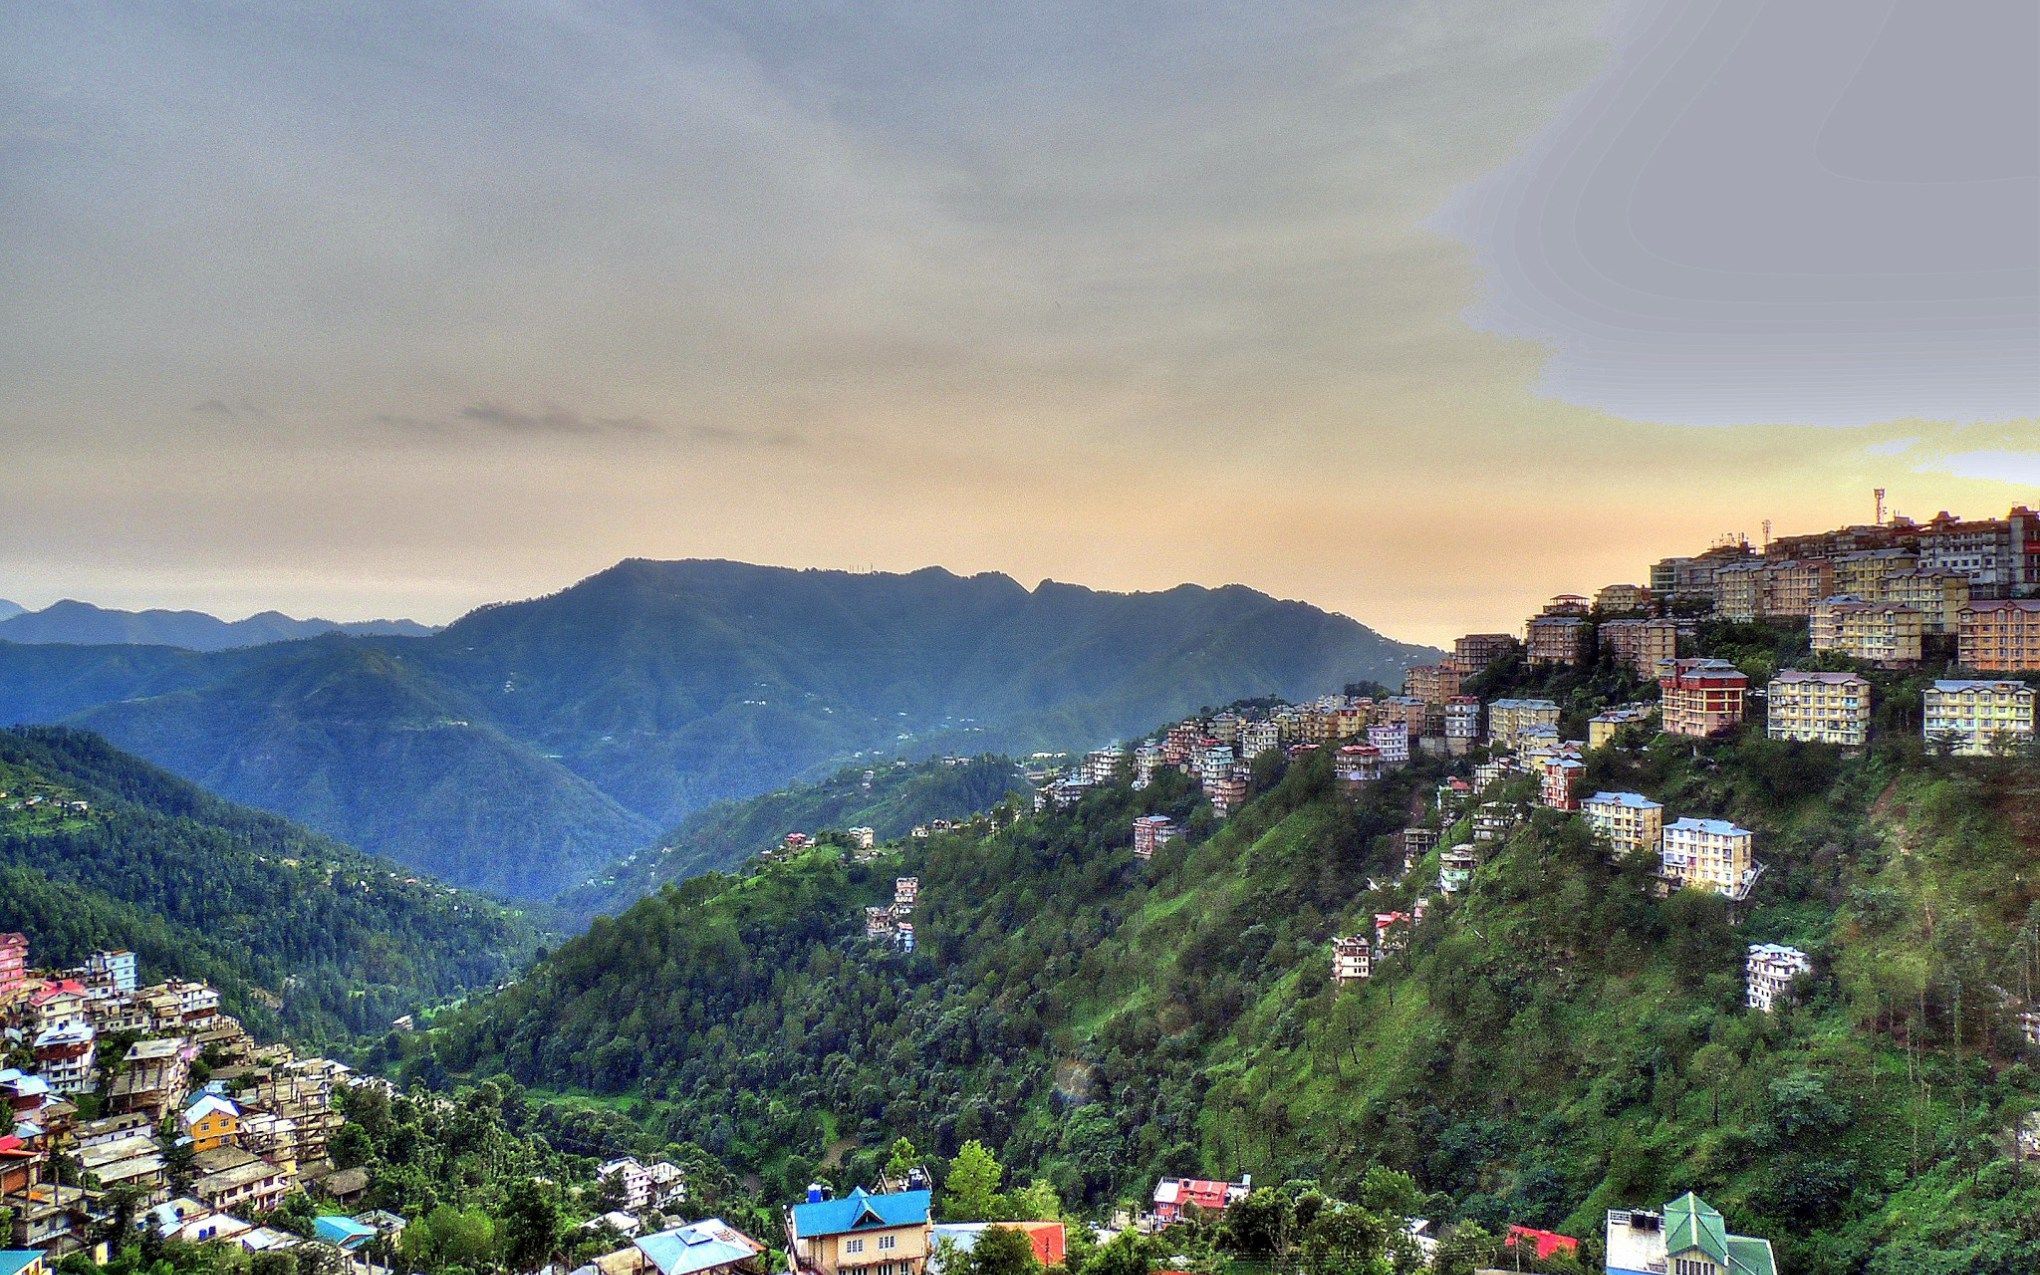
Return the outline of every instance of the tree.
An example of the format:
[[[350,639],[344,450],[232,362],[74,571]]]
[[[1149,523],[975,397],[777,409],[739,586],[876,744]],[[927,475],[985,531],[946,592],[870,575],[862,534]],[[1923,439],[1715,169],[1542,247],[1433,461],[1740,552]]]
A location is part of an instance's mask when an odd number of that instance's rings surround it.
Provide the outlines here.
[[[1003,1210],[998,1190],[1005,1171],[998,1161],[980,1141],[973,1139],[964,1143],[951,1163],[945,1183],[945,1214],[952,1220],[990,1220]]]
[[[552,1256],[557,1244],[561,1223],[557,1202],[547,1188],[535,1180],[526,1177],[513,1184],[505,1203],[501,1220],[500,1236],[506,1262],[514,1271],[534,1270]]]
[[[920,1154],[914,1144],[907,1138],[901,1136],[893,1144],[883,1170],[884,1177],[890,1181],[905,1183],[913,1171],[922,1167]]]
[[[1132,1230],[1122,1232],[1096,1250],[1082,1266],[1080,1275],[1148,1275],[1154,1266],[1153,1241]]]
[[[960,1275],[1038,1275],[1042,1268],[1027,1233],[1014,1227],[993,1226],[981,1233],[970,1250],[962,1256],[959,1267]]]

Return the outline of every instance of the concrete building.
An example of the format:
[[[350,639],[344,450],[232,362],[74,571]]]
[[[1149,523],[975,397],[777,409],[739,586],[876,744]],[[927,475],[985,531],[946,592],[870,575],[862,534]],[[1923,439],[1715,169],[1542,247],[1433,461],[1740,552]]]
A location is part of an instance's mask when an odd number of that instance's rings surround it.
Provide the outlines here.
[[[1713,576],[1715,610],[1724,619],[1741,622],[1755,621],[1762,610],[1765,592],[1764,580],[1765,564],[1760,560],[1752,560],[1723,565]]]
[[[2012,509],[2006,518],[1966,521],[1944,512],[1919,527],[1920,566],[1954,570],[1970,578],[1973,595],[1980,598],[2019,597],[2040,586],[2040,517],[2023,506]]]
[[[1364,935],[1334,937],[1333,944],[1332,978],[1335,985],[1340,986],[1367,980],[1371,975],[1372,960],[1369,939]]]
[[[1867,746],[1871,712],[1871,689],[1867,680],[1854,673],[1781,669],[1766,688],[1767,734],[1772,739],[1819,743],[1858,749]]]
[[[1593,627],[1580,613],[1541,614],[1526,623],[1526,648],[1528,661],[1535,666],[1578,666],[1586,661],[1591,643]]]
[[[1490,742],[1499,747],[1515,749],[1523,731],[1534,726],[1548,726],[1555,729],[1559,723],[1560,711],[1556,703],[1550,700],[1505,698],[1495,700],[1488,705],[1488,728]]]
[[[1660,663],[1677,658],[1678,625],[1672,620],[1631,618],[1607,621],[1598,626],[1597,637],[1601,649],[1635,672],[1638,678],[1655,678]]]
[[[1180,829],[1172,819],[1165,815],[1154,814],[1136,818],[1133,822],[1133,851],[1136,857],[1142,860],[1151,860],[1156,850],[1176,839],[1180,834]]]
[[[1516,650],[1520,645],[1513,636],[1503,633],[1480,633],[1461,636],[1455,640],[1453,653],[1449,661],[1463,676],[1470,676],[1481,671],[1490,663]]]
[[[1580,760],[1565,756],[1551,756],[1541,760],[1539,803],[1547,808],[1570,812],[1579,808],[1579,790],[1585,766]]]
[[[1855,595],[1870,600],[1892,600],[1887,591],[1887,583],[1893,576],[1914,571],[1920,561],[1916,551],[1900,547],[1859,551],[1838,556],[1833,560],[1835,593]]]
[[[1479,859],[1472,845],[1464,843],[1440,853],[1439,890],[1450,895],[1461,892],[1469,887],[1472,877],[1479,865]]]
[[[1455,695],[1448,698],[1443,705],[1443,727],[1449,755],[1462,756],[1471,750],[1479,740],[1481,732],[1482,704],[1476,696]]]
[[[1811,971],[1811,960],[1803,951],[1791,946],[1776,944],[1750,944],[1747,949],[1746,966],[1746,1004],[1748,1008],[1767,1013],[1772,1012],[1779,1002],[1787,998],[1795,979]]]
[[[1705,889],[1738,900],[1744,898],[1758,871],[1753,853],[1754,833],[1725,820],[1685,817],[1663,827],[1661,846],[1661,873],[1673,887]]]
[[[1971,602],[1959,608],[1956,618],[1959,663],[1969,670],[1981,673],[2040,671],[2040,599],[2003,599]]]
[[[1661,804],[1638,793],[1601,791],[1581,802],[1581,811],[1595,835],[1605,841],[1617,856],[1643,852],[1655,853],[1660,849],[1664,824],[1664,810]]]
[[[1280,748],[1281,737],[1279,724],[1273,720],[1243,722],[1239,735],[1239,750],[1241,758],[1249,761],[1265,752]]]
[[[2035,735],[2035,690],[2023,682],[2005,680],[1947,679],[1935,681],[1923,694],[1923,736],[1930,745],[1945,747],[1956,755],[1983,756],[2030,745]]]
[[[1614,706],[1589,719],[1586,744],[1590,750],[1605,747],[1615,742],[1622,729],[1634,726],[1646,726],[1657,710],[1656,705],[1640,703]]]
[[[1403,686],[1403,694],[1432,705],[1442,705],[1452,696],[1459,694],[1460,686],[1465,674],[1449,663],[1409,667],[1406,671]]]
[[[1610,616],[1631,613],[1643,613],[1649,611],[1653,601],[1650,588],[1633,584],[1607,584],[1596,593],[1593,608],[1597,613]]]
[[[1410,742],[1413,731],[1404,723],[1396,722],[1369,726],[1366,731],[1367,743],[1377,750],[1382,765],[1391,768],[1407,764],[1411,756]]]
[[[1381,749],[1371,744],[1346,744],[1339,747],[1333,761],[1335,779],[1349,795],[1366,785],[1379,780],[1384,772],[1386,760]],[[1407,735],[1402,735],[1405,761],[1407,758]]]
[[[1662,1211],[1611,1209],[1606,1214],[1605,1267],[1608,1275],[1778,1275],[1770,1241],[1729,1234],[1720,1213],[1690,1192],[1664,1206]]]
[[[1763,573],[1763,592],[1759,607],[1760,617],[1768,619],[1803,619],[1810,616],[1816,603],[1834,592],[1832,563],[1824,558],[1766,562]]]
[[[1675,660],[1659,682],[1661,694],[1661,729],[1666,733],[1703,738],[1733,730],[1743,720],[1748,678],[1732,664],[1717,658]]]
[[[1852,595],[1837,595],[1822,600],[1814,607],[1809,626],[1810,645],[1815,652],[1835,652],[1884,667],[1898,667],[1916,664],[1921,660],[1925,617],[1916,609],[1899,603],[1866,601]]]
[[[1958,632],[1962,610],[1971,603],[1971,585],[1967,576],[1944,568],[1921,568],[1916,570],[1892,573],[1882,583],[1882,593],[1858,595],[1910,607],[1921,613],[1923,632],[1935,636]]]

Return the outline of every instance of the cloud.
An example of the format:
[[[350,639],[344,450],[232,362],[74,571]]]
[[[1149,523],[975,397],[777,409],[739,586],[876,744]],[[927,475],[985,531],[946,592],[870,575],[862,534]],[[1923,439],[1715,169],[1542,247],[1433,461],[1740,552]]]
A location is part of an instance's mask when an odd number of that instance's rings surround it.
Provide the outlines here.
[[[1621,0],[1609,66],[1511,163],[1465,190],[1436,221],[1471,244],[1485,273],[1485,296],[1469,315],[1478,327],[1539,342],[1551,350],[1541,388],[1560,399],[1641,420],[1680,424],[1767,422],[1851,425],[1908,417],[1973,421],[2025,418],[2040,408],[2040,120],[2033,87],[2040,55],[2040,5],[1868,0],[1850,4],[1775,4],[1762,0]]]
[[[269,413],[246,396],[241,396],[230,401],[219,398],[211,398],[194,405],[190,410],[196,414],[212,416],[231,421],[256,421],[269,419]]]
[[[461,420],[509,433],[531,435],[580,436],[619,433],[632,435],[664,432],[643,417],[616,417],[588,416],[552,404],[537,410],[523,410],[495,402],[480,402],[463,407],[458,414]]]

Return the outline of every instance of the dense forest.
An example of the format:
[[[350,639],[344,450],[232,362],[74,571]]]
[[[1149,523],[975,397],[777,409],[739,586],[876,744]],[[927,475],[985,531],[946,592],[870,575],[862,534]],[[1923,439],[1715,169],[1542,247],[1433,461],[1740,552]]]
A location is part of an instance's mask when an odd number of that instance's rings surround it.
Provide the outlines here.
[[[96,948],[123,947],[137,952],[144,978],[200,978],[219,986],[230,1010],[261,1035],[287,1031],[312,1043],[385,1028],[391,1019],[426,1004],[511,977],[537,948],[537,933],[522,915],[350,850],[279,818],[225,802],[84,732],[51,727],[0,732],[0,929],[25,931],[37,965],[67,966]]]
[[[559,910],[578,919],[616,911],[666,884],[708,872],[733,870],[758,851],[779,844],[788,831],[822,832],[869,826],[880,841],[905,837],[913,827],[938,819],[957,820],[989,809],[1009,794],[1027,788],[1025,776],[1011,759],[987,755],[952,761],[877,761],[871,767],[852,766],[818,782],[792,785],[748,800],[720,802],[687,818],[653,849],[627,856],[608,871],[558,900]]]
[[[936,568],[904,574],[781,569],[730,562],[628,560],[548,597],[483,607],[430,637],[339,635],[203,654],[162,647],[0,644],[0,722],[64,723],[98,731],[119,746],[218,792],[462,886],[549,902],[703,808],[826,775],[852,759],[1090,746],[1200,704],[1259,694],[1307,695],[1350,675],[1388,676],[1437,652],[1391,641],[1349,618],[1237,586],[1113,594],[1049,581],[1030,589],[1003,575],[958,576]]]
[[[1606,1206],[1654,1204],[1697,1189],[1747,1233],[1771,1236],[1793,1272],[2021,1271],[2040,1263],[2040,1188],[2005,1154],[2008,1132],[2040,1098],[2013,1016],[2040,952],[2040,773],[2031,760],[1933,757],[1918,740],[1919,678],[1866,670],[1878,689],[1877,737],[1863,756],[1767,740],[1759,717],[1728,739],[1642,738],[1591,755],[1589,784],[1650,793],[1675,813],[1727,817],[1755,830],[1767,870],[1741,919],[1710,894],[1651,895],[1647,862],[1610,862],[1577,818],[1541,810],[1491,851],[1464,896],[1436,897],[1434,860],[1400,880],[1400,830],[1416,819],[1466,841],[1463,815],[1440,815],[1430,792],[1457,764],[1425,758],[1353,798],[1340,794],[1325,758],[1261,759],[1248,807],[1221,825],[1182,779],[1097,791],[1074,808],[907,848],[897,860],[858,866],[832,850],[671,887],[563,947],[515,989],[454,1015],[414,1065],[492,1071],[624,1097],[638,1118],[793,1191],[813,1173],[864,1181],[901,1133],[946,1154],[978,1138],[1092,1209],[1142,1196],[1162,1172],[1315,1179],[1346,1192],[1377,1165],[1407,1172],[1464,1222],[1537,1224],[1592,1238]],[[1429,891],[1433,907],[1407,949],[1358,989],[1332,990],[1327,941]],[[1577,725],[1607,699],[1652,693],[1610,663],[1553,677],[1505,664],[1489,670],[1483,693],[1552,693]],[[1816,971],[1799,1004],[1768,1016],[1741,1007],[1743,946],[1790,941],[1812,954]],[[904,871],[920,875],[919,950],[907,956],[865,941],[857,918]],[[1803,654],[1804,630],[1722,625],[1702,637],[1757,672]],[[1143,866],[1130,855],[1128,820],[1153,809],[1184,817],[1191,834]]]

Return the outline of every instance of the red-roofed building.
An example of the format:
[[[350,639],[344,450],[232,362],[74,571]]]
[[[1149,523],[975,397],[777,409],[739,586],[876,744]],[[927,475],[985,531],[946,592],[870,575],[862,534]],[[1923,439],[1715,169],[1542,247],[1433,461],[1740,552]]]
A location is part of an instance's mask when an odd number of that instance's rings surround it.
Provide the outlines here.
[[[1504,1239],[1504,1248],[1525,1248],[1530,1250],[1534,1259],[1542,1261],[1558,1254],[1578,1255],[1579,1239],[1557,1233],[1511,1224]]]
[[[1156,1227],[1166,1226],[1181,1218],[1188,1209],[1196,1208],[1211,1212],[1221,1212],[1231,1204],[1245,1198],[1251,1192],[1251,1175],[1236,1183],[1214,1180],[1163,1178],[1154,1191],[1152,1218]]]

